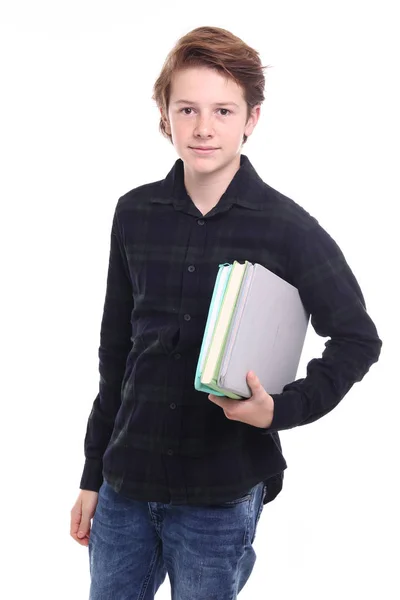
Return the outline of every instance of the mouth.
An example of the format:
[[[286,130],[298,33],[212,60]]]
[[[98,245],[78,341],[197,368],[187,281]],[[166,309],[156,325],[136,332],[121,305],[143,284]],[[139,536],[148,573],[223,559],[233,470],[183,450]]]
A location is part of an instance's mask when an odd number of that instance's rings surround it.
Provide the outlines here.
[[[190,147],[193,151],[199,154],[210,154],[218,150],[218,148],[210,147]]]

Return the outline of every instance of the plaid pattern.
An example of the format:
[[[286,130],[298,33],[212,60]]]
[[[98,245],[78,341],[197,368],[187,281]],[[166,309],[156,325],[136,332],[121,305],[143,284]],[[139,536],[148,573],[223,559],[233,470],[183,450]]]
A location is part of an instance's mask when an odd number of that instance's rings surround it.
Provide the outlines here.
[[[283,456],[278,431],[311,423],[331,411],[379,358],[382,343],[366,310],[362,292],[339,247],[312,216],[300,206],[262,181],[245,155],[240,156],[240,167],[217,205],[204,217],[192,202],[185,189],[183,163],[179,158],[165,179],[135,188],[119,199],[113,217],[106,293],[100,336],[99,359],[100,384],[87,425],[85,440],[85,462],[80,488],[98,491],[104,477],[116,490],[133,499],[178,504],[210,504],[239,498],[261,480],[267,484],[266,504],[281,491],[286,462]],[[227,419],[222,409],[209,401],[206,394],[195,390],[194,377],[209,306],[219,263],[235,261],[258,262],[297,287],[314,329],[319,335],[330,338],[321,357],[308,362],[307,376],[287,385],[281,394],[273,394],[275,405],[274,419],[270,428],[265,430]]]

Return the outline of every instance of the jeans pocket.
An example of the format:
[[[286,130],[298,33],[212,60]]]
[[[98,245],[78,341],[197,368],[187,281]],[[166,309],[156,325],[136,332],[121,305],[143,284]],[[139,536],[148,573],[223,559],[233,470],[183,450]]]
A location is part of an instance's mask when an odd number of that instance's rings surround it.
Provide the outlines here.
[[[257,504],[255,504],[254,511],[255,518],[254,519],[254,527],[250,541],[252,545],[254,541],[256,534],[258,523],[262,513],[264,506],[264,499],[266,495],[267,491],[267,487],[265,483],[263,482],[261,493],[259,498]]]
[[[211,504],[201,505],[202,506],[207,507],[211,509],[218,508],[216,509],[223,508],[228,508],[238,506],[243,504],[249,501],[252,497],[252,490],[251,490],[243,495],[235,499],[227,501],[219,502],[215,502]]]
[[[264,499],[267,491],[267,487],[265,483],[263,483],[263,485],[259,503],[256,516],[256,525],[257,525],[264,507]]]
[[[220,503],[217,505],[213,505],[216,506],[227,507],[236,505],[241,504],[251,499],[252,495],[250,491],[244,495],[236,499]]]

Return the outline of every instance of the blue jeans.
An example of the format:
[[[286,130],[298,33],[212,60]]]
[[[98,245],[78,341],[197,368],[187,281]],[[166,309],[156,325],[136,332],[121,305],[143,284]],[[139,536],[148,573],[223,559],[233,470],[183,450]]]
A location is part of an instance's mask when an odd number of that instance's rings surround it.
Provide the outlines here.
[[[256,554],[252,546],[267,490],[265,483],[260,481],[248,494],[239,499],[212,506],[173,505],[156,502],[135,501],[117,494],[105,480],[99,491],[98,502],[92,524],[89,542],[90,573],[91,577],[90,600],[152,600],[168,573],[171,586],[172,600],[234,600],[249,578],[256,560]]]

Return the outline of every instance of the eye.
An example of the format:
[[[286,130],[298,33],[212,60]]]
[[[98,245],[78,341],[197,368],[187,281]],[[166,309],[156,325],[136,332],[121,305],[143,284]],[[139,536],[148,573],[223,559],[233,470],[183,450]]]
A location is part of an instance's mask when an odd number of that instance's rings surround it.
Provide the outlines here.
[[[185,107],[180,110],[181,114],[184,111],[190,111],[194,110],[190,107]],[[217,110],[224,111],[229,114],[232,112],[228,109],[224,108],[221,108]],[[228,116],[227,114],[223,114],[222,116]],[[191,113],[185,113],[184,114],[188,115]]]

